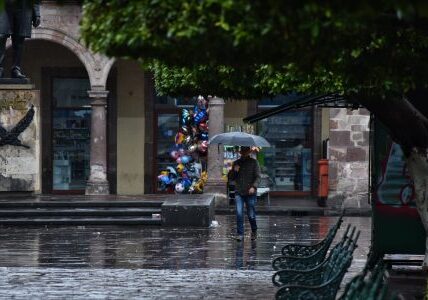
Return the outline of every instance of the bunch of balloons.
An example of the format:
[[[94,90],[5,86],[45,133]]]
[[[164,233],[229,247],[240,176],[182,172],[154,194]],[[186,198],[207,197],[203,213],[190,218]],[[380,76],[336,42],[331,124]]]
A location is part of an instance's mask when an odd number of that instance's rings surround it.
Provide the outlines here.
[[[206,183],[208,175],[206,171],[202,171],[201,159],[207,155],[208,145],[208,102],[204,97],[199,96],[193,110],[183,109],[180,116],[180,126],[179,130],[175,136],[175,143],[170,152],[170,158],[176,162],[175,167],[170,166],[163,170],[158,177],[159,185],[161,190],[175,191],[177,193],[202,193],[204,184]]]

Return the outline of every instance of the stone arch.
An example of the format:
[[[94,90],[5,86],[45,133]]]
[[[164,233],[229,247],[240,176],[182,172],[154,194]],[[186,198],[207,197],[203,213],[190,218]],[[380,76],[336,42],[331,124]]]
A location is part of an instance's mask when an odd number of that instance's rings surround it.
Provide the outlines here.
[[[114,58],[109,58],[101,54],[95,53],[92,52],[73,37],[60,30],[46,27],[40,27],[32,30],[32,39],[39,39],[54,42],[64,46],[77,56],[84,66],[88,74],[92,90],[105,90],[107,78],[111,68],[115,60]]]

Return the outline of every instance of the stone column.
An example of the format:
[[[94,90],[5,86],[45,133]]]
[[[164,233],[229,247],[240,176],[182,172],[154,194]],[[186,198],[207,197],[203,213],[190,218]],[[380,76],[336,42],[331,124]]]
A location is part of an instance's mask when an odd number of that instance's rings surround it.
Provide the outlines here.
[[[331,108],[330,113],[329,162],[329,188],[330,190],[327,205],[331,208],[340,211],[344,208],[351,210],[361,211],[370,210],[370,205],[368,204],[369,186],[369,126],[370,114],[366,109],[351,110],[336,108]]]
[[[86,186],[86,195],[105,195],[109,194],[109,184],[107,180],[107,140],[106,129],[107,125],[106,108],[108,91],[102,90],[91,90],[87,92],[92,100],[91,105],[92,109],[91,120],[91,134],[90,157],[90,176]]]
[[[226,202],[226,183],[222,179],[221,180],[224,160],[223,155],[223,146],[213,145],[209,145],[208,152],[208,164],[207,168],[208,174],[208,180],[204,189],[204,193],[211,193],[216,194],[216,206],[223,206]],[[210,138],[217,134],[224,132],[224,107],[225,103],[223,99],[215,97],[209,100],[209,127],[208,132]]]

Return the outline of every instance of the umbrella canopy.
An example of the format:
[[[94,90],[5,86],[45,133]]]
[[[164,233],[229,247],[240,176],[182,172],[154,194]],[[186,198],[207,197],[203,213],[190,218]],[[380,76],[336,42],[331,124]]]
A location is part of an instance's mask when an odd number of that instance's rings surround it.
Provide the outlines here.
[[[209,144],[221,144],[231,146],[247,146],[266,147],[270,147],[269,142],[264,138],[260,136],[250,134],[243,132],[228,132],[224,133],[218,134],[214,136],[209,140]]]

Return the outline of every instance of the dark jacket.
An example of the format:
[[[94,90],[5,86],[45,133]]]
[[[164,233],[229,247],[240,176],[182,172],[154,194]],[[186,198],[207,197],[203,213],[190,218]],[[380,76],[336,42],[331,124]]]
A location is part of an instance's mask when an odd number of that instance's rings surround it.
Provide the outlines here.
[[[4,9],[1,9],[0,14],[0,35],[13,35],[30,38],[31,37],[32,25],[32,21],[36,16],[40,17],[40,6],[39,1],[34,1],[33,5],[31,0],[4,0]]]
[[[250,157],[241,157],[233,163],[232,169],[228,176],[229,181],[235,181],[235,190],[237,194],[244,195],[248,195],[251,187],[257,188],[259,184],[260,180],[260,167],[257,160]],[[241,166],[239,172],[235,172],[234,169],[235,165]]]

